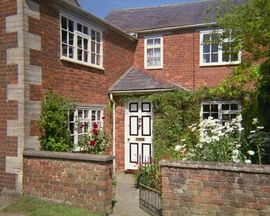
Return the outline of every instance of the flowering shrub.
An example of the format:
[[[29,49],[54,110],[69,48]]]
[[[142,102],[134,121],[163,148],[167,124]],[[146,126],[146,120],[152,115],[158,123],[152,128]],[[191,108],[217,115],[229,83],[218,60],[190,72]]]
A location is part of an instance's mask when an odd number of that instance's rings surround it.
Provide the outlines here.
[[[259,156],[263,145],[267,142],[269,143],[270,139],[268,133],[261,131],[263,127],[256,126],[256,130],[252,131],[248,139],[249,140],[245,139],[243,131],[244,129],[241,125],[242,118],[239,116],[230,122],[226,122],[224,126],[220,124],[219,120],[214,119],[211,117],[202,121],[202,122],[198,124],[194,124],[189,127],[190,131],[186,138],[181,140],[181,144],[175,146],[174,158],[185,160],[210,161],[224,162],[239,163],[245,163],[250,164],[255,154]],[[257,143],[257,152],[249,149],[253,146],[252,143]],[[265,140],[266,134],[268,134],[268,140]]]
[[[96,154],[99,155],[103,153],[108,145],[109,138],[107,136],[102,128],[101,128],[95,121],[90,129],[89,129],[87,134],[82,137],[79,141],[78,145],[81,149],[82,150],[88,153]],[[85,127],[84,123],[81,127]]]

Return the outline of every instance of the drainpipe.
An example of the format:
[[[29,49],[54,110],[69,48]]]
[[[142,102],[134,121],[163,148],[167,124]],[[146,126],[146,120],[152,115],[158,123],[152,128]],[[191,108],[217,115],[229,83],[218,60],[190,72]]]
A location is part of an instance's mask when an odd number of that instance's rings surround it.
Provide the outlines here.
[[[113,137],[112,150],[113,158],[114,156],[113,163],[113,174],[115,174],[116,168],[115,154],[116,150],[115,152],[116,136],[115,137],[116,132],[115,119],[115,104],[116,104],[113,98],[113,94],[109,94],[110,100],[111,101],[113,105],[112,109],[113,121],[112,119],[113,123],[112,121],[113,125]]]

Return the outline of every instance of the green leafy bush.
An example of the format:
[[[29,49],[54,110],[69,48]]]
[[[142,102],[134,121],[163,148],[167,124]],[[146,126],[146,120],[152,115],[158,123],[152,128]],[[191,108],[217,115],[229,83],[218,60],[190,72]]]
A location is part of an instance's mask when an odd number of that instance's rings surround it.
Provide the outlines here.
[[[73,111],[75,107],[73,104],[63,97],[56,94],[52,92],[48,92],[46,96],[42,101],[41,110],[41,114],[40,118],[39,123],[41,130],[41,135],[40,140],[41,150],[49,151],[64,152],[70,151],[72,148],[72,144],[70,134],[68,127],[69,112]]]

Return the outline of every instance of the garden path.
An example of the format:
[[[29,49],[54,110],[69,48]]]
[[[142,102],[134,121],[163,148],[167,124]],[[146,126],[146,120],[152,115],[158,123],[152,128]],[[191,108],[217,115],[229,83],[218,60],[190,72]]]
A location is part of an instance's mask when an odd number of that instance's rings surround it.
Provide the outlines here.
[[[147,216],[149,215],[139,208],[139,190],[135,188],[133,178],[132,180],[132,175],[128,174],[118,174],[116,177],[117,181],[116,194],[115,200],[117,201],[114,207],[112,216]]]

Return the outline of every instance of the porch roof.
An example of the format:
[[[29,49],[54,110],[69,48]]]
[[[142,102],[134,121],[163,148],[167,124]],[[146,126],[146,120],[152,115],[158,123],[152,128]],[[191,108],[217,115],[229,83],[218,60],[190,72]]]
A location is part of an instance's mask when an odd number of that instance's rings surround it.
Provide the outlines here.
[[[130,68],[127,72],[120,77],[111,87],[109,90],[110,93],[134,92],[143,92],[156,91],[161,90],[159,91],[171,90],[175,88],[176,88],[176,86],[172,84],[168,84],[153,78],[147,75],[138,69],[136,68]]]

